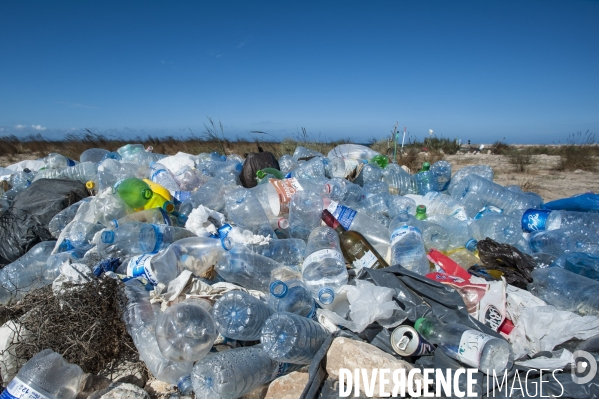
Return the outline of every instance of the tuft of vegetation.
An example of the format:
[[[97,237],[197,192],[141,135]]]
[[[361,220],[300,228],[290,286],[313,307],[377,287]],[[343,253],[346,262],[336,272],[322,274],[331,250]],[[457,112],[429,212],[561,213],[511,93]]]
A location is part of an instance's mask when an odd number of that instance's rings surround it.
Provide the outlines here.
[[[496,140],[492,145],[491,150],[493,154],[500,155],[507,155],[513,151],[512,147],[506,143],[502,140]]]
[[[516,172],[522,173],[526,172],[528,167],[535,162],[533,155],[526,149],[513,149],[503,154],[508,156],[508,162],[514,167]]]
[[[586,171],[595,171],[597,167],[597,156],[599,151],[599,147],[595,143],[595,135],[589,131],[584,134],[581,132],[569,136],[568,144],[560,148],[560,160],[555,169],[559,171],[571,171],[580,169]]]

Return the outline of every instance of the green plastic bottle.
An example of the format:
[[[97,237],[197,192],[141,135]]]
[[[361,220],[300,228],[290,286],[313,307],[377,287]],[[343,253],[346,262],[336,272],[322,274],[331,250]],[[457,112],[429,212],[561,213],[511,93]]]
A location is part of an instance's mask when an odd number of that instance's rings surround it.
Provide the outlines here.
[[[127,178],[118,183],[116,187],[117,195],[128,205],[132,208],[143,208],[153,196],[153,193],[148,184],[142,180],[137,178]]]
[[[284,179],[284,176],[281,171],[278,170],[273,168],[263,168],[265,169],[258,170],[256,173],[256,179],[259,185],[260,184],[268,181],[268,178],[272,178],[279,179],[279,180]]]
[[[415,218],[419,220],[423,220],[427,219],[426,210],[426,206],[424,205],[418,205],[416,211],[416,213]]]
[[[384,169],[388,164],[389,160],[386,156],[382,155],[375,155],[370,161],[370,163],[376,164],[382,169]]]

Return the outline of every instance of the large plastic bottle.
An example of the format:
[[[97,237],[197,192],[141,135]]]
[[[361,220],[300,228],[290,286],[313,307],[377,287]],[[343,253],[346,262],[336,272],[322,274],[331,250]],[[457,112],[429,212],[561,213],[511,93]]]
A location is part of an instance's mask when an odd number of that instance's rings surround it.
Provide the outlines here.
[[[117,195],[108,191],[104,191],[95,196],[92,202],[93,203],[94,219],[105,226],[109,224],[111,220],[118,219],[126,216],[126,215],[134,212],[134,210],[130,207]]]
[[[109,153],[109,151],[105,149],[99,148],[89,148],[81,153],[80,158],[80,163],[86,162],[100,163],[103,160],[105,155]]]
[[[325,196],[325,207],[339,222],[346,230],[350,230],[357,231],[365,237],[371,245],[373,245],[379,254],[388,261],[390,260],[390,244],[389,239],[390,233],[389,228],[380,223],[369,216],[362,211],[358,211],[340,204],[334,201],[329,201]]]
[[[451,179],[447,191],[452,195],[454,189],[462,179],[471,174],[477,175],[486,179],[493,182],[494,174],[492,168],[487,165],[470,165],[472,166],[467,166],[457,171]]]
[[[29,398],[52,399],[75,399],[80,390],[80,382],[84,372],[78,365],[69,363],[59,354],[49,349],[45,349],[35,355],[22,366],[17,375],[0,395],[0,398]]]
[[[323,208],[323,203],[322,196],[318,193],[307,190],[303,190],[295,193],[291,200],[289,210],[289,220],[291,237],[300,239],[307,240],[312,230],[320,224],[320,218]]]
[[[322,325],[315,321],[296,314],[284,312],[280,312],[272,315],[265,323],[262,329],[260,339],[264,352],[271,358],[280,362],[299,364],[309,364],[316,353],[330,334]]]
[[[205,237],[192,237],[179,240],[157,254],[145,254],[126,259],[116,272],[134,277],[142,276],[154,285],[161,283],[166,285],[175,278],[184,270],[190,270],[195,276],[200,276],[217,263],[224,255],[225,249],[230,248],[231,242],[227,239],[220,239]]]
[[[593,231],[599,234],[599,214],[595,213],[558,210],[548,210],[530,209],[523,214],[522,221],[522,229],[529,232],[540,230],[554,230],[562,228],[585,228]]]
[[[399,264],[405,268],[421,275],[425,275],[430,272],[430,268],[425,249],[421,231],[413,225],[418,221],[413,217],[405,212],[400,214],[391,221],[390,225],[391,235],[390,233],[391,251],[391,265]]]
[[[299,167],[290,172],[291,177],[307,179],[312,179],[321,177],[325,177],[328,160],[322,157],[314,157],[309,160],[305,162],[300,164]]]
[[[450,196],[435,191],[431,191],[424,196],[423,200],[427,201],[427,213],[430,215],[436,215],[438,214],[450,216],[460,220],[465,221],[469,219],[465,209],[454,199]]]
[[[304,317],[311,318],[316,317],[316,303],[312,296],[312,293],[300,277],[292,278],[284,278],[278,276],[270,282],[268,304],[277,312],[285,312],[294,313]],[[276,271],[272,274],[276,275]]]
[[[414,179],[416,183],[417,188],[420,195],[424,195],[432,191],[438,191],[436,178],[430,170],[430,162],[424,162],[420,171],[414,175]]]
[[[448,232],[450,241],[449,243],[448,250],[464,247],[472,251],[476,249],[477,240],[474,237],[472,229],[468,223],[450,216],[442,214],[438,214],[434,215],[430,215],[427,220],[442,226]]]
[[[176,192],[181,190],[180,186],[174,178],[172,174],[163,164],[159,163],[150,163],[150,180],[160,185],[166,189],[172,194]]]
[[[518,220],[509,216],[500,214],[490,214],[474,221],[469,225],[472,228],[473,236],[476,240],[482,240],[488,237],[498,242],[512,245],[517,243],[523,235]]]
[[[75,162],[64,156],[60,154],[56,153],[49,153],[43,160],[45,163],[47,169],[60,169],[76,165]]]
[[[278,161],[280,169],[281,172],[285,175],[287,174],[298,167],[299,167],[299,165],[295,159],[290,155],[288,154],[284,154],[284,155],[280,157]]]
[[[90,162],[85,162],[76,165],[58,169],[47,169],[39,171],[36,175],[33,181],[36,181],[42,179],[54,179],[65,178],[78,181],[85,183],[91,180],[97,173],[97,164]]]
[[[365,164],[359,174],[353,182],[361,186],[366,184],[378,182],[382,180],[383,170],[376,164]]]
[[[451,179],[452,168],[450,163],[444,160],[440,160],[431,165],[430,170],[432,173],[436,182],[437,188],[440,192],[448,189],[449,183]]]
[[[314,298],[323,304],[331,304],[334,298],[334,291],[343,285],[347,284],[348,278],[348,273],[343,258],[338,235],[333,229],[327,226],[319,226],[312,231],[308,239],[304,261],[302,265],[302,272],[303,280],[312,292]]]
[[[141,144],[127,144],[117,149],[117,153],[123,158],[121,159],[131,162],[135,161],[139,153],[145,152],[145,147]]]
[[[312,150],[302,146],[297,146],[293,154],[293,159],[297,161],[303,158],[320,157],[324,157],[322,156],[324,155],[319,152]]]
[[[136,178],[127,178],[116,184],[116,192],[123,201],[132,208],[143,208],[153,196],[153,193],[147,183],[140,179]]]
[[[392,219],[403,211],[415,216],[417,205],[414,199],[408,197],[395,195],[392,195],[387,198],[387,206],[389,214],[389,218]]]
[[[580,229],[571,229],[566,228],[562,229],[537,231],[530,233],[528,238],[530,247],[533,252],[542,252],[558,256],[565,252],[581,252],[595,255],[599,255],[599,235],[592,231]]]
[[[163,225],[159,225],[135,222],[131,222],[122,225],[114,230],[104,230],[101,235],[101,241],[98,245],[98,251],[107,256],[117,256],[119,257],[155,253],[176,241],[181,239],[195,236],[195,234],[185,228]]]
[[[332,200],[351,206],[357,205],[364,197],[362,187],[347,180],[343,178],[336,177],[329,180],[325,185],[325,192]]]
[[[457,323],[446,324],[434,317],[429,316],[418,319],[415,324],[415,329],[429,342],[437,345],[437,350],[443,351],[446,355],[467,365],[476,368],[483,373],[488,374],[502,375],[505,370],[511,368],[514,356],[509,343],[505,340],[491,336]]]
[[[76,221],[74,220],[66,226],[61,235],[64,237],[64,244],[66,245],[66,249],[76,249],[90,246],[96,233],[102,230],[104,226],[97,223],[91,223],[83,221]]]
[[[382,181],[386,182],[389,186],[389,190],[390,194],[394,195],[417,194],[417,189],[416,184],[413,176],[408,173],[396,164],[390,164],[382,171]]]
[[[259,244],[247,244],[248,248],[259,254],[270,258],[284,265],[298,267],[298,269],[303,260],[306,247],[306,243],[304,240],[292,238],[282,239],[272,240],[268,243],[263,245]]]
[[[289,366],[278,362],[267,356],[260,346],[253,346],[233,349],[216,353],[211,353],[203,359],[195,364],[191,377],[194,392],[197,399],[203,399],[240,398],[260,386],[268,383],[278,377],[288,373]]]
[[[235,223],[239,227],[250,230],[255,234],[265,236],[276,237],[268,218],[255,194],[250,190],[243,188],[237,188],[226,194],[225,205],[225,210],[229,219]]]
[[[132,213],[118,219],[114,219],[109,221],[107,227],[110,228],[115,229],[125,224],[133,222],[148,223],[154,224],[169,225],[173,225],[173,220],[169,214],[161,208],[153,208],[141,211]]]
[[[528,285],[528,290],[534,295],[559,309],[578,313],[584,315],[599,316],[599,281],[593,280],[560,267],[547,267],[549,268],[536,269],[532,272],[533,282]]]
[[[58,238],[63,229],[71,222],[77,213],[78,209],[83,203],[91,201],[91,198],[87,197],[71,205],[55,215],[50,221],[48,225],[48,229],[54,238]]]
[[[203,358],[211,349],[218,335],[214,321],[209,311],[210,305],[202,299],[189,299],[171,306],[158,316],[156,323],[156,339],[161,352],[167,359],[179,362],[194,362]]]
[[[219,333],[227,338],[243,341],[254,341],[260,339],[260,332],[264,323],[274,312],[272,308],[260,300],[245,292],[241,291],[231,291],[226,293],[216,301],[212,310],[214,321]]]
[[[268,292],[271,271],[283,265],[270,258],[266,257],[254,252],[243,245],[234,244],[230,248],[219,261],[215,269],[222,278],[229,282],[235,283],[249,289],[258,290],[264,292]]]

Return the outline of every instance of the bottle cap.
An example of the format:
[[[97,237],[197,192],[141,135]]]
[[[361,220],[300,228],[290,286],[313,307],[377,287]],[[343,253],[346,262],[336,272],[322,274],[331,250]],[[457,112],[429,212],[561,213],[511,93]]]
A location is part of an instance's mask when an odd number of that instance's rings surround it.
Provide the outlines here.
[[[417,319],[414,325],[414,328],[419,332],[420,332],[420,328],[419,328],[423,322],[423,321],[427,320],[424,318],[421,318]]]
[[[153,191],[150,189],[143,189],[141,194],[143,198],[148,199],[152,198],[153,194]]]
[[[257,170],[259,171],[256,171],[256,177],[260,179],[263,179],[266,175],[267,174],[263,171],[261,170]]]
[[[319,302],[325,305],[331,304],[334,300],[334,294],[335,296],[334,290],[329,287],[324,287],[318,291],[318,298]]]
[[[115,236],[114,232],[110,230],[106,230],[108,231],[104,231],[101,236],[101,239],[103,243],[107,243],[109,244],[114,242]]]
[[[87,181],[85,185],[87,189],[91,189],[90,190],[94,188],[95,186],[95,182],[91,181]]]
[[[162,207],[166,212],[170,213],[174,211],[175,209],[175,208],[174,204],[170,201],[165,201]]]
[[[276,298],[282,298],[286,296],[288,291],[288,286],[284,282],[279,280],[274,280],[270,285],[269,290],[272,296]]]
[[[424,205],[418,205],[416,211],[418,213],[426,213],[426,206]]]
[[[289,228],[289,223],[288,219],[284,218],[279,218],[277,224],[280,229],[284,229],[285,230]]]
[[[422,165],[422,169],[423,171],[427,171],[429,170],[431,165],[430,164],[429,162],[424,162]]]

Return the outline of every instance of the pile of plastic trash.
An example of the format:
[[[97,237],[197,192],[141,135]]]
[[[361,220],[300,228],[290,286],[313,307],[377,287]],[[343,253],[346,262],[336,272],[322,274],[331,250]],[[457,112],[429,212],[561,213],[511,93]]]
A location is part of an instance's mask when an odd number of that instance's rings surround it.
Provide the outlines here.
[[[302,397],[337,397],[338,393],[323,388],[338,377],[327,373],[325,356],[334,339],[343,338],[365,343],[419,369],[436,368],[455,373],[456,386],[466,387],[464,368],[475,369],[474,397],[504,397],[500,380],[488,375],[507,376],[507,387],[526,373],[526,388],[543,381],[544,395],[582,398],[599,396],[599,378],[575,379],[580,351],[599,359],[599,196],[590,193],[545,204],[540,195],[493,183],[493,170],[485,165],[465,167],[453,174],[449,162],[426,163],[413,175],[366,146],[347,144],[339,146],[326,155],[301,147],[277,159],[270,153],[225,156],[217,153],[162,155],[132,143],[113,152],[96,148],[83,151],[78,163],[59,154],[0,168],[0,180],[7,181],[9,189],[0,196],[0,305],[14,304],[35,289],[51,284],[54,292],[95,279],[116,279],[124,285],[124,322],[139,354],[152,376],[198,398],[238,398],[288,373],[304,368],[310,376]],[[46,398],[76,398],[84,371],[48,348],[34,356],[19,371],[0,366],[6,390],[0,397],[18,397],[24,389]]]

